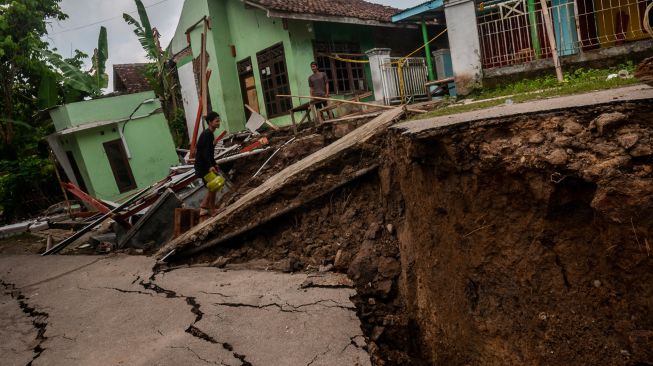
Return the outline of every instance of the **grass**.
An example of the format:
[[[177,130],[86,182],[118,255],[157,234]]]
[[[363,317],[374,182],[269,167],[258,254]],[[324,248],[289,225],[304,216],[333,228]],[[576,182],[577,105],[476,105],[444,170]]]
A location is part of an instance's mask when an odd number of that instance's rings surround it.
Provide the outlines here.
[[[460,113],[493,107],[503,104],[509,99],[516,103],[557,96],[576,94],[598,90],[614,88],[637,83],[637,79],[631,78],[623,79],[618,77],[607,81],[608,75],[617,73],[621,70],[626,70],[632,77],[635,67],[631,61],[611,68],[597,69],[578,68],[564,74],[564,82],[559,84],[554,74],[536,78],[526,79],[492,88],[486,88],[476,91],[465,99],[474,99],[474,103],[446,107],[414,117],[420,119]]]

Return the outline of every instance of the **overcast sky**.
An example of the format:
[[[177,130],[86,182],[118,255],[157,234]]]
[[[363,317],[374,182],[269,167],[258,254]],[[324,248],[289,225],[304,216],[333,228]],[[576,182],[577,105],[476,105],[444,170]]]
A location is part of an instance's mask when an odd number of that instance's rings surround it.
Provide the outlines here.
[[[65,57],[70,57],[75,49],[79,49],[89,55],[93,54],[93,49],[97,46],[97,42],[100,26],[104,25],[108,32],[109,54],[107,69],[112,78],[112,64],[146,62],[145,55],[131,27],[124,22],[122,15],[126,11],[138,20],[134,0],[62,0],[61,5],[62,10],[69,15],[69,19],[59,22],[55,21],[50,24],[47,41]],[[167,45],[174,33],[184,0],[143,0],[153,27],[157,27],[162,36],[162,45]],[[393,6],[402,9],[421,3],[425,0],[372,0],[372,2]]]

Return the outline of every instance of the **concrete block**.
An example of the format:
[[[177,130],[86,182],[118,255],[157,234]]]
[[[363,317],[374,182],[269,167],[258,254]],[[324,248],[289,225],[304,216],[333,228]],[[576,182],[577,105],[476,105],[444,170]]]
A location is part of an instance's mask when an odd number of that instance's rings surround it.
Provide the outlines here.
[[[33,221],[18,223],[0,227],[0,238],[5,238],[17,235],[19,235],[28,231],[29,227],[33,222]]]
[[[39,221],[32,223],[29,227],[29,231],[32,232],[37,232],[47,230],[49,227],[49,225],[47,221]]]

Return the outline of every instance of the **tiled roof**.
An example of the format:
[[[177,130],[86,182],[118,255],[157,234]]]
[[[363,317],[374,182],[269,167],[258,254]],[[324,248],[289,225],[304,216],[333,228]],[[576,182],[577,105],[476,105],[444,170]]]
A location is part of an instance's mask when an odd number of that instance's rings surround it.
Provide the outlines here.
[[[399,9],[394,8],[361,0],[246,0],[247,3],[255,4],[267,9],[282,12],[306,14],[326,16],[346,17],[383,22],[391,22],[391,16],[399,12]]]
[[[127,94],[136,93],[147,91],[152,89],[146,79],[145,74],[147,63],[134,63],[130,64],[117,64],[113,65],[114,75],[114,91]]]

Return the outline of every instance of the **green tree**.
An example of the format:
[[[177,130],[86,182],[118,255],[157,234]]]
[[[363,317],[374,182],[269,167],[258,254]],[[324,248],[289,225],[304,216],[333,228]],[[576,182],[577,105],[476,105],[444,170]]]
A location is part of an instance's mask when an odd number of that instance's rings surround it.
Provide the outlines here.
[[[68,17],[61,10],[59,4],[61,0],[0,0],[0,91],[2,104],[0,110],[0,137],[4,147],[0,153],[4,155],[14,150],[15,125],[17,120],[29,120],[33,112],[30,108],[33,100],[37,100],[41,76],[47,68],[41,60],[40,51],[46,49],[48,45],[41,39],[47,32],[46,25],[49,20],[63,20]]]
[[[41,51],[47,48],[47,44],[42,39],[47,32],[47,22],[68,18],[60,9],[60,0],[0,0],[0,209],[5,219],[9,219],[23,209],[27,198],[47,198],[50,192],[56,192],[57,185],[53,175],[54,167],[48,160],[48,145],[42,138],[53,130],[43,113],[38,113],[40,106],[57,101],[56,95],[58,78],[42,59]]]
[[[80,64],[77,59],[65,59],[54,51],[46,50],[42,50],[43,55],[51,65],[58,69],[63,80],[63,85],[65,89],[78,91],[94,97],[102,95],[102,89],[107,87],[109,78],[106,72],[106,62],[108,58],[108,47],[107,32],[106,28],[102,25],[98,39],[98,47],[94,49],[94,54],[92,60],[92,68],[87,72],[83,71]],[[45,90],[49,96],[52,89],[51,84]],[[78,52],[75,56],[81,56]],[[47,82],[52,82],[49,78]]]
[[[176,70],[169,65],[170,54],[168,50],[163,50],[160,46],[159,39],[159,35],[155,28],[152,28],[145,8],[141,0],[134,0],[138,11],[140,22],[130,15],[125,13],[123,15],[124,20],[135,29],[133,30],[146,53],[147,58],[153,62],[146,70],[146,78],[161,102],[165,116],[167,120],[177,146],[182,145],[188,139],[185,127],[185,121],[183,110],[180,106],[179,102],[179,87],[176,78]]]

